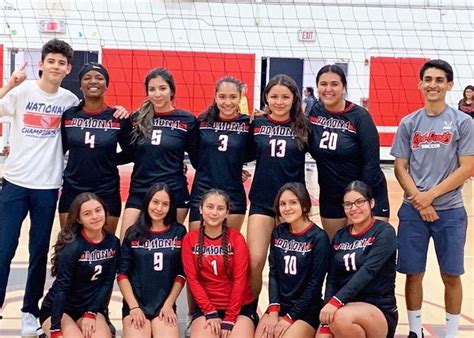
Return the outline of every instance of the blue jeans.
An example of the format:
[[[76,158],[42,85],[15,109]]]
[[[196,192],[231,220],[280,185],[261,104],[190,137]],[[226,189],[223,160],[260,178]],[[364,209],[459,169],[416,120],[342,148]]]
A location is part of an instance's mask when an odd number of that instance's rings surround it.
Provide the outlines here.
[[[46,269],[50,238],[55,213],[58,194],[58,189],[31,189],[18,186],[3,179],[3,188],[0,195],[0,307],[4,304],[11,263],[18,245],[22,224],[28,212],[30,213],[29,250],[29,260],[27,280],[23,302],[22,312],[28,312],[38,317],[39,313],[38,303],[43,295],[46,273]]]

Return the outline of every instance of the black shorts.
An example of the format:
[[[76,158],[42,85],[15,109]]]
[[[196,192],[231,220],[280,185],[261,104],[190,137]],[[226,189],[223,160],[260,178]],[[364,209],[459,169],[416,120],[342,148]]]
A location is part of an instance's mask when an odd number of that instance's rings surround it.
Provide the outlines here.
[[[201,215],[199,209],[199,207],[192,207],[191,205],[189,215],[189,222],[200,221],[201,219]],[[235,214],[244,215],[246,214],[246,210],[232,210],[232,208],[229,212],[229,214]]]
[[[239,315],[241,315],[249,318],[253,323],[255,328],[257,327],[259,319],[257,312],[258,299],[251,303],[244,305],[242,305]],[[204,314],[201,309],[197,306],[196,306],[194,311],[192,315],[192,321],[202,316],[204,316]],[[218,310],[218,315],[220,319],[224,319],[225,315],[225,310]]]
[[[308,310],[303,314],[301,318],[297,319],[303,321],[310,325],[312,327],[317,331],[319,327],[320,323],[319,318],[320,312],[324,304],[323,300],[319,300],[318,302],[312,304]],[[290,311],[290,307],[281,306],[279,314],[280,318],[284,316]]]
[[[396,329],[398,322],[398,311],[397,309],[393,310],[395,311],[389,312],[382,311],[385,318],[387,322],[388,329],[387,338],[393,338],[395,334]]]
[[[152,314],[146,313],[144,311],[145,318],[150,321],[151,321],[157,317],[158,317],[162,307],[160,307],[156,312]],[[123,319],[130,314],[130,310],[128,306],[124,300],[122,308],[122,319]],[[175,312],[176,314],[176,305],[173,305],[173,309]]]
[[[109,215],[115,217],[120,217],[122,206],[120,192],[117,188],[117,191],[108,194],[104,194],[96,193],[96,194],[103,199],[108,210]],[[59,200],[58,209],[59,213],[68,213],[71,205],[74,199],[80,194],[87,191],[80,191],[67,187],[63,186]],[[89,192],[95,193],[94,190]]]
[[[52,307],[46,306],[42,306],[40,310],[39,319],[40,325],[42,326],[45,321],[49,318],[51,317],[52,309]],[[64,314],[66,314],[69,316],[76,322],[84,315],[85,311],[83,312],[68,311],[64,311]],[[104,311],[100,311],[97,313],[101,313],[106,319],[107,317]]]
[[[341,218],[345,218],[346,216],[342,205],[343,201],[343,191],[339,194],[329,193],[325,193],[321,192],[319,197],[320,209],[320,216],[324,218],[332,219]],[[374,194],[375,205],[373,211],[372,210],[374,216],[390,218],[390,212],[388,194],[386,180],[384,179],[377,187],[373,192]]]
[[[125,208],[141,209],[142,207],[143,200],[145,196],[146,192],[130,192],[128,198],[126,202]],[[174,202],[176,208],[189,208],[189,195],[188,191],[183,191],[177,190],[179,191],[172,191]]]
[[[275,212],[272,207],[268,207],[256,205],[253,203],[251,203],[249,212],[249,216],[254,214],[258,214],[268,216],[274,218],[276,217]]]

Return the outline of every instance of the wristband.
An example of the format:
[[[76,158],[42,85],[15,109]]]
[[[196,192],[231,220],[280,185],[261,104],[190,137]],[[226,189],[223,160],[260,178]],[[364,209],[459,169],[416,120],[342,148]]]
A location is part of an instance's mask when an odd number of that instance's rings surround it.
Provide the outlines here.
[[[85,313],[84,312],[83,318],[96,319],[96,314],[90,311],[89,311]]]
[[[233,322],[227,321],[223,321],[221,324],[221,330],[226,330],[231,331],[233,328],[235,324]]]
[[[138,306],[136,306],[129,309],[129,311],[131,311],[135,309],[139,309],[141,307]]]
[[[50,336],[51,338],[55,338],[62,337],[62,334],[61,330],[50,330]]]
[[[272,312],[279,312],[280,310],[280,305],[278,304],[270,304],[267,309],[266,312],[268,314]]]
[[[289,314],[286,314],[282,319],[286,321],[291,324],[292,324],[296,321],[294,320],[293,320]]]
[[[326,324],[321,324],[319,328],[318,333],[325,334],[332,334],[332,333],[329,326]]]
[[[328,303],[334,306],[338,309],[344,306],[344,302],[343,304],[338,298],[334,297],[332,297],[329,301]]]
[[[205,315],[206,320],[214,319],[218,319],[219,317],[219,316],[217,311],[212,311],[214,312],[210,312],[206,314]]]

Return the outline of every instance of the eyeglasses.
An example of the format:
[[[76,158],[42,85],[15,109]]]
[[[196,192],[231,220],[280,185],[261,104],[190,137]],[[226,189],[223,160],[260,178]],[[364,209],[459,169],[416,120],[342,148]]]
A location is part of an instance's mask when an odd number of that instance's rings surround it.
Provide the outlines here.
[[[346,201],[342,203],[344,209],[348,210],[351,209],[355,204],[355,206],[360,208],[361,207],[369,200],[366,199],[359,199],[353,202],[350,202]]]

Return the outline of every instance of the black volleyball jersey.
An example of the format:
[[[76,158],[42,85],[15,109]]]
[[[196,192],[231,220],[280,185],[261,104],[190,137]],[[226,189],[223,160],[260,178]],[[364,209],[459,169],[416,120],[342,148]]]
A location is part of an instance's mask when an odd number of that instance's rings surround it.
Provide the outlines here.
[[[117,167],[118,162],[117,151],[117,142],[123,150],[130,146],[132,128],[129,119],[118,119],[113,116],[116,108],[106,107],[101,113],[90,113],[83,110],[82,102],[79,106],[73,107],[65,111],[62,117],[62,139],[64,152],[69,151],[68,161],[63,175],[64,179],[64,185],[77,191],[90,192],[107,195],[119,190],[119,175]]]
[[[256,161],[256,165],[249,197],[251,202],[259,206],[272,208],[275,196],[281,186],[289,182],[299,182],[305,185],[305,156],[306,148],[301,151],[298,147],[297,140],[291,127],[291,121],[278,122],[274,120],[268,115],[257,117],[252,124],[253,136],[253,141],[249,151],[253,151]]]
[[[128,279],[131,284],[135,298],[136,298],[141,309],[148,316],[157,316],[163,305],[170,293],[175,282],[185,283],[185,280],[181,258],[181,252],[182,240],[186,232],[185,227],[178,223],[173,223],[161,231],[154,232],[150,232],[145,239],[140,240],[130,238],[130,230],[127,234],[122,244],[121,253],[118,265],[117,274],[118,272],[117,280]],[[124,299],[124,306],[128,306],[126,304]]]
[[[51,308],[51,330],[61,330],[61,318],[65,312],[80,313],[91,312],[95,314],[102,309],[113,286],[120,246],[119,240],[107,231],[103,240],[99,243],[92,243],[84,233],[79,234],[74,240],[59,251],[57,258],[57,275],[43,302],[43,307]]]
[[[385,179],[380,167],[379,138],[377,130],[368,111],[357,105],[347,101],[344,111],[336,113],[327,112],[321,100],[312,106],[310,113],[311,133],[309,140],[309,150],[316,162],[318,173],[318,178],[321,194],[340,195],[349,183],[355,180],[362,180],[375,191],[380,191],[376,187],[380,184],[385,184]]]
[[[243,165],[247,160],[247,153],[250,138],[249,134],[250,120],[248,115],[239,114],[235,119],[229,120],[218,119],[214,122],[209,122],[203,121],[202,115],[198,120],[200,124],[199,131],[199,148],[197,156],[198,162],[191,194],[191,206],[198,207],[202,196],[205,192],[213,188],[221,189],[229,194],[231,201],[231,210],[245,210],[246,204],[246,197],[242,179],[242,171]]]
[[[153,120],[153,125],[150,137],[142,144],[134,143],[134,167],[131,177],[130,192],[135,193],[143,193],[147,191],[150,186],[158,182],[167,183],[172,191],[187,189],[187,183],[186,178],[183,172],[183,163],[185,150],[191,155],[196,132],[196,119],[191,113],[177,109],[166,113],[155,113]],[[133,126],[136,124],[136,112],[131,117]]]
[[[270,307],[281,307],[289,310],[288,314],[292,320],[299,320],[315,303],[322,301],[322,286],[328,269],[330,246],[329,239],[325,231],[312,223],[298,233],[292,233],[289,223],[282,223],[272,231],[269,259],[269,295]]]
[[[376,219],[365,231],[357,235],[351,235],[352,226],[346,226],[337,232],[331,244],[331,259],[326,286],[325,300],[329,301],[333,296],[343,303],[362,301],[372,304],[384,311],[392,311],[396,309],[395,288],[396,266],[396,250],[397,242],[394,228],[388,223]]]

